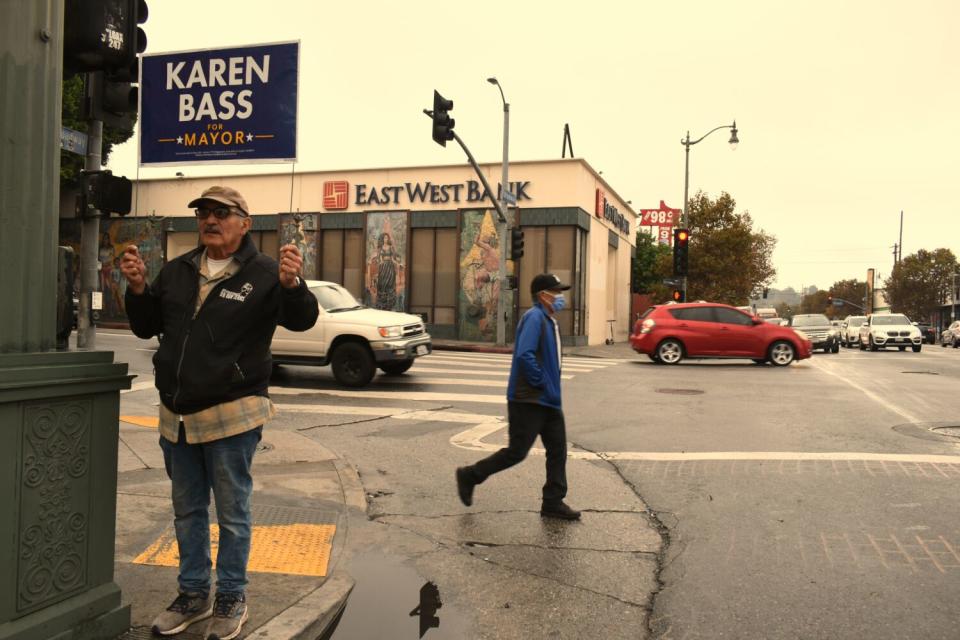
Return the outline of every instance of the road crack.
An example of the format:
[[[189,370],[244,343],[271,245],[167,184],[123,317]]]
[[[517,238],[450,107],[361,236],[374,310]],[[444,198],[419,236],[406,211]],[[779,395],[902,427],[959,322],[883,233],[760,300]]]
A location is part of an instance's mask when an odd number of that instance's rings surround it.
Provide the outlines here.
[[[651,592],[647,608],[647,614],[646,625],[648,637],[654,637],[654,632],[651,622],[656,604],[657,597],[665,587],[662,574],[666,564],[667,553],[670,547],[672,540],[670,531],[663,521],[659,513],[650,508],[637,486],[626,477],[616,462],[603,452],[596,451],[570,441],[571,448],[578,448],[593,454],[608,465],[614,471],[624,484],[641,502],[645,508],[643,512],[660,537],[661,541],[661,548],[655,555],[655,562],[654,577],[656,588]]]

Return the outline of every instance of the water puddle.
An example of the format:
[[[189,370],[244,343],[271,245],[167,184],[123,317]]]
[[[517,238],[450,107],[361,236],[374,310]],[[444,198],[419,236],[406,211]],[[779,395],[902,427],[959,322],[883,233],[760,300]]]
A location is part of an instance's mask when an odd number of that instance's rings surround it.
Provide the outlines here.
[[[427,580],[398,558],[381,554],[367,554],[353,558],[347,569],[356,582],[341,618],[327,638],[334,640],[376,639],[403,640],[425,638],[431,640],[460,639],[469,637],[466,617],[443,601],[440,587]]]

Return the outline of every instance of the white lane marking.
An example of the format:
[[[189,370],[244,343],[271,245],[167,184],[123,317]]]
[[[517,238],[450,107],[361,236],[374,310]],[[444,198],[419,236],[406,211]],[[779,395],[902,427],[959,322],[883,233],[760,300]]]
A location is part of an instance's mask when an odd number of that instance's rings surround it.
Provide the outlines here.
[[[152,379],[143,381],[132,384],[130,389],[122,390],[119,392],[122,394],[135,392],[144,390],[149,389],[155,389],[155,383]]]
[[[767,452],[763,451],[749,452],[727,451],[683,452],[604,452],[570,451],[567,456],[574,459],[593,460],[657,461],[772,461],[776,460],[793,461],[873,461],[960,464],[960,456],[927,454],[868,453],[862,452]],[[460,448],[485,452],[493,452],[501,449],[502,445],[483,442],[483,439],[506,427],[506,423],[485,422],[452,436],[449,440],[451,444]],[[539,455],[545,455],[545,449],[535,446],[530,452]]]
[[[434,350],[431,355],[426,357],[452,357],[476,360],[483,360],[507,362],[512,360],[512,354],[495,354],[438,350]],[[630,362],[633,360],[601,357],[590,357],[564,354],[563,359],[585,364],[605,364],[609,366],[626,362]]]
[[[570,365],[578,367],[593,369],[601,369],[610,366],[615,363],[601,363],[564,357],[563,360],[564,366]],[[443,354],[433,354],[425,357],[435,362],[439,361],[463,363],[477,364],[478,360],[474,358],[459,356],[454,356]],[[491,361],[484,361],[480,366],[487,366],[491,363],[496,362],[501,362],[508,365],[513,360]]]
[[[481,423],[498,422],[503,419],[499,416],[487,416],[480,414],[466,413],[443,410],[434,411],[426,410],[412,410],[408,408],[390,407],[346,407],[339,405],[305,404],[275,404],[279,411],[291,413],[366,415],[381,416],[405,420],[438,421],[461,423]]]
[[[374,399],[405,400],[439,402],[459,402],[497,404],[506,404],[506,399],[504,394],[489,395],[431,392],[419,392],[395,391],[391,392],[371,391],[350,391],[334,389],[286,388],[270,386],[269,395],[330,395],[338,397]]]
[[[378,378],[374,384],[392,384],[396,383],[405,384],[418,384],[445,385],[468,386],[497,387],[506,390],[507,386],[507,382],[502,380],[478,380],[447,378],[422,378],[415,376],[403,376],[401,377],[384,377]]]
[[[474,361],[441,357],[437,358],[426,356],[426,358],[430,358],[429,363],[448,366],[454,365],[472,368],[510,370],[510,363],[499,364],[487,363],[478,363]],[[563,370],[582,373],[588,373],[594,371],[594,368],[581,366],[570,366],[565,360],[563,366]]]
[[[853,381],[847,377],[839,375],[811,359],[811,364],[816,368],[822,372],[837,378],[859,391],[881,406],[905,419],[907,422],[914,423],[921,421],[910,413],[891,402]]]
[[[508,377],[510,371],[469,371],[461,369],[450,369],[417,366],[409,371],[411,374],[426,373],[438,373],[477,376]],[[561,379],[573,379],[574,375],[561,375]]]

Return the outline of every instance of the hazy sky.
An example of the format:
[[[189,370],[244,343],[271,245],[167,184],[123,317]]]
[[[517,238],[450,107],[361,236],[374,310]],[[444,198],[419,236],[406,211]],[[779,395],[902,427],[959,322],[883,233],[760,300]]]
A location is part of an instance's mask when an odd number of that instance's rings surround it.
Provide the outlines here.
[[[501,94],[484,79],[497,76],[511,105],[510,157],[518,161],[560,158],[564,123],[570,123],[574,151],[593,165],[635,209],[682,205],[684,170],[682,138],[689,128],[693,139],[736,118],[740,133],[739,149],[730,151],[727,131],[718,131],[691,149],[690,191],[729,192],[763,229],[777,236],[775,286],[828,285],[841,278],[864,278],[868,266],[889,275],[901,210],[905,211],[904,254],[945,246],[960,254],[956,149],[960,134],[960,37],[956,37],[960,6],[955,0],[905,2],[884,0],[781,2],[777,1],[619,2],[455,2],[211,1],[149,0],[148,53],[291,40],[302,41],[298,171],[464,163],[460,148],[433,144],[422,108],[431,107],[434,88],[455,102],[456,128],[481,163],[501,160]],[[178,169],[190,176],[278,171],[278,165],[141,169],[140,178],[172,177]],[[115,151],[109,167],[132,178],[136,172],[136,144],[133,139]]]

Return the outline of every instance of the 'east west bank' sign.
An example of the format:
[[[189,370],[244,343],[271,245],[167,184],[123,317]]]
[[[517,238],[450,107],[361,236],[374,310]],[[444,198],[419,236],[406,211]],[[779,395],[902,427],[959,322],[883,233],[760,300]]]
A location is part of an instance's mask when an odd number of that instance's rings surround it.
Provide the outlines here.
[[[140,165],[174,165],[191,163],[260,162],[295,161],[297,153],[297,124],[299,43],[293,42],[211,50],[202,50],[146,55],[142,59],[140,89]]]
[[[365,207],[384,205],[444,204],[465,202],[470,203],[489,203],[489,194],[480,181],[474,180],[454,183],[414,182],[382,186],[360,183],[351,186],[347,180],[336,180],[324,182],[324,210],[343,210],[349,208],[348,195],[352,193],[351,200],[354,206]],[[518,202],[532,200],[529,192],[531,183],[527,181],[510,182],[510,190],[516,197]],[[496,197],[500,199],[502,186],[498,183]]]

